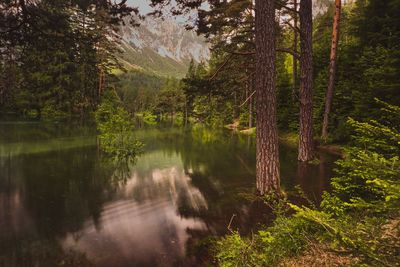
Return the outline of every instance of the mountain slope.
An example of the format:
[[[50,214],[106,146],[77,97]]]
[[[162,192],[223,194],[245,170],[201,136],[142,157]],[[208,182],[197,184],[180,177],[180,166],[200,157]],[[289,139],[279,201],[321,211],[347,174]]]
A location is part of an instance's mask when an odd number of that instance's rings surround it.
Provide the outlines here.
[[[120,30],[121,42],[120,47],[122,52],[119,56],[122,60],[146,72],[162,76],[183,77],[186,73],[189,64],[192,58],[195,62],[206,61],[209,57],[210,52],[208,46],[203,38],[198,36],[193,32],[185,30],[184,26],[172,19],[168,18],[162,20],[158,18],[146,18],[139,27],[134,27],[128,24],[121,26]]]
[[[125,26],[121,26],[119,32],[121,39],[120,47],[122,52],[119,56],[122,61],[128,69],[140,70],[153,75],[166,76],[170,76],[180,78],[186,74],[191,59],[197,62],[209,60],[210,54],[209,48],[203,37],[197,36],[194,32],[185,30],[184,25],[171,18],[160,19],[148,16],[145,20],[140,21],[140,27],[135,27],[126,22]],[[331,0],[313,0],[313,6],[314,16],[326,12],[327,8],[331,4]]]

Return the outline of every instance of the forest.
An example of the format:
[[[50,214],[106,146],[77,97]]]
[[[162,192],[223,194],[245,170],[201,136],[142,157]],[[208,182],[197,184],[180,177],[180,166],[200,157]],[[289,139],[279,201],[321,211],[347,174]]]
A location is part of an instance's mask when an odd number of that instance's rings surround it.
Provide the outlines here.
[[[175,258],[163,263],[150,256],[142,262],[95,262],[94,266],[255,266],[400,266],[400,0],[174,0],[142,0],[153,9],[145,15],[128,0],[1,0],[0,6],[0,203],[7,203],[11,191],[24,179],[28,199],[46,192],[46,197],[68,210],[74,205],[66,200],[73,196],[89,206],[78,217],[92,217],[98,232],[102,221],[100,203],[105,207],[108,201],[128,201],[124,194],[137,184],[141,185],[132,193],[139,206],[152,194],[170,197],[180,220],[187,220],[185,256],[177,256],[169,250],[163,253]],[[211,57],[204,61],[191,60],[184,75],[161,75],[137,68],[123,59],[121,24],[136,28],[148,17],[186,17],[184,28],[203,36]],[[83,258],[93,253],[77,245],[71,247],[80,253],[64,255],[61,244],[52,244],[72,232],[78,236],[85,223],[72,220],[74,228],[57,226],[50,246],[58,249],[48,263],[44,256],[31,265],[28,260],[35,257],[28,242],[0,233],[0,240],[12,240],[14,247],[0,252],[0,266],[92,266]],[[30,176],[35,177],[43,170],[36,170],[26,155],[55,152],[60,160],[79,158],[70,165],[93,158],[91,170],[80,171],[92,177],[83,188],[68,178],[75,172],[62,163],[53,163],[63,170],[65,182],[50,180],[65,190],[63,201],[44,190],[39,192]],[[313,186],[310,178],[316,170],[323,177],[328,177],[327,185],[311,197],[306,191]],[[55,130],[18,130],[22,122],[52,124]],[[73,149],[83,148],[89,135],[95,138],[86,144],[97,148],[85,151],[85,160],[72,153]],[[48,223],[41,213],[37,205],[24,207],[40,219],[38,223]],[[42,149],[31,144],[52,137],[51,148]],[[12,174],[14,163],[36,171]],[[4,206],[0,211],[0,223],[10,221]],[[87,199],[79,194],[87,189],[97,200]],[[327,172],[325,154],[335,157]],[[11,145],[17,142],[28,142],[32,152],[24,152],[25,145]],[[40,237],[49,242],[49,233],[38,230]],[[158,200],[150,207],[156,209],[165,202]],[[80,124],[74,133],[67,125]],[[154,183],[134,179],[145,176]],[[10,177],[15,178],[17,185],[9,186]],[[297,181],[291,187],[288,176]],[[67,140],[68,152],[61,150]],[[170,163],[176,167],[163,172]],[[182,156],[179,165],[174,153]],[[153,174],[145,174],[153,164]],[[96,177],[109,176],[98,183]],[[251,215],[254,209],[262,216]],[[250,221],[245,228],[244,218]]]

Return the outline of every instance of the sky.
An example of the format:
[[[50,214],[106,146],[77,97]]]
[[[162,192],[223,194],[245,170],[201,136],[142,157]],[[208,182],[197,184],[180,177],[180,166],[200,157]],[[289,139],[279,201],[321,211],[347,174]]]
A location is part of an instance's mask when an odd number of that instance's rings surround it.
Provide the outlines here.
[[[154,10],[149,6],[150,0],[128,0],[128,2],[131,6],[138,7],[141,15],[145,15],[150,12]],[[183,15],[174,17],[174,19],[178,22],[184,23],[191,22],[189,23],[193,22],[196,17],[195,12],[194,12],[189,15]],[[172,1],[172,6],[174,5],[174,1]]]
[[[138,7],[141,13],[141,14],[145,14],[150,12],[151,11],[152,11],[151,7],[149,5],[149,1],[147,0],[128,0],[128,3],[133,6]]]

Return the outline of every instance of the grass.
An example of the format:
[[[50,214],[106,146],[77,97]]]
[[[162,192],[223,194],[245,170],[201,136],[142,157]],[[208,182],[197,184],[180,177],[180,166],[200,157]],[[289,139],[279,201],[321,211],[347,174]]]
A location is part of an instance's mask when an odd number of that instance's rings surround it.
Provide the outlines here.
[[[289,132],[283,132],[279,133],[279,138],[280,142],[291,147],[297,147],[298,145],[299,140],[299,136],[297,133]],[[337,144],[321,144],[316,147],[320,150],[334,155],[341,156],[343,157],[344,155],[343,147]],[[239,131],[240,134],[248,135],[252,135],[255,136],[256,134],[256,127],[245,129]],[[309,162],[312,164],[319,164],[319,162]],[[318,140],[316,137],[316,142],[318,142]],[[231,130],[230,126],[225,128],[230,128]]]
[[[285,144],[292,146],[297,147],[298,143],[298,134],[294,133],[280,133],[279,136],[280,141]],[[240,134],[249,135],[256,135],[256,127],[252,127],[254,128],[250,128],[244,129],[239,131]],[[229,128],[228,126],[227,128]]]

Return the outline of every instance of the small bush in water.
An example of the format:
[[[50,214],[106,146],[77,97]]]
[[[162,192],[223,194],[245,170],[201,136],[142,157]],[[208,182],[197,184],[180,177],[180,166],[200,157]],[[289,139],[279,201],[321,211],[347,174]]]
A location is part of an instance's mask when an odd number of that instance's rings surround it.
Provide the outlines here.
[[[137,140],[134,136],[134,126],[131,118],[129,114],[121,105],[118,100],[118,98],[113,92],[109,92],[104,95],[102,102],[95,113],[95,116],[97,127],[100,132],[99,138],[102,150],[108,154],[112,155],[114,159],[118,161],[125,160],[133,160],[140,151],[142,147],[142,143]]]

